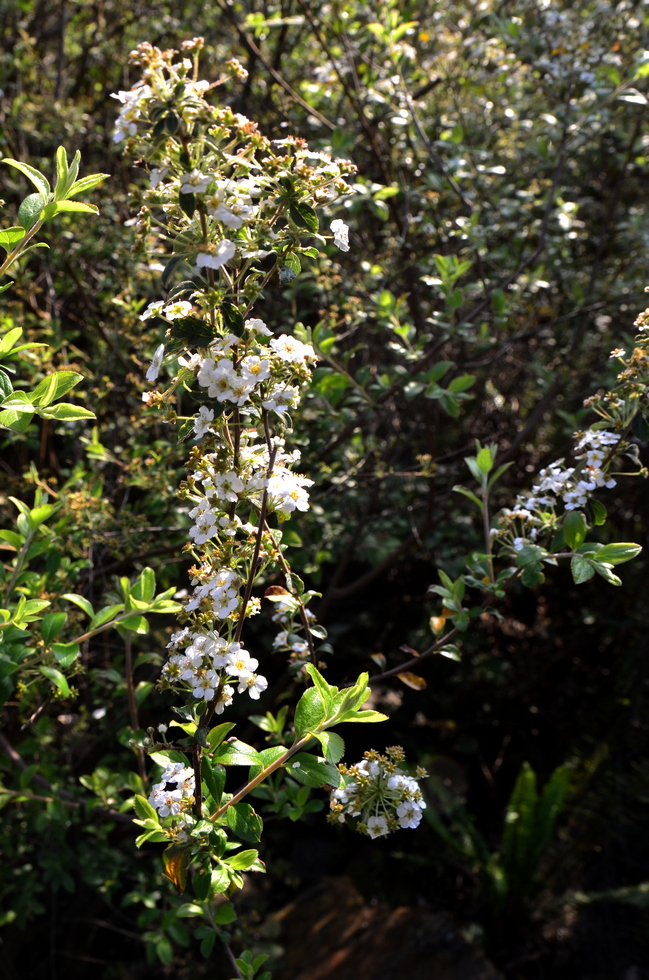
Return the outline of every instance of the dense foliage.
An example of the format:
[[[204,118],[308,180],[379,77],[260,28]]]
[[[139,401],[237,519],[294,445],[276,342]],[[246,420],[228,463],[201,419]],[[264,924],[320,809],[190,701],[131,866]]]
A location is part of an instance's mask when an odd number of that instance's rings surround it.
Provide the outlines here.
[[[1,358],[2,675],[2,953],[9,976],[83,976],[95,961],[106,976],[263,975],[280,953],[263,928],[265,917],[323,874],[351,873],[368,899],[449,910],[508,978],[634,976],[648,958],[646,923],[647,836],[646,485],[641,477],[647,439],[646,229],[648,16],[643,2],[331,2],[131,4],[0,1],[3,181]],[[167,665],[173,634],[188,614],[194,631],[219,629],[261,664],[199,664],[182,705]],[[426,808],[381,841],[352,833],[352,824],[395,774],[411,782],[417,765]],[[139,44],[178,49],[198,33],[205,38],[197,76],[192,61],[158,101],[128,98],[154,51]],[[259,439],[266,478],[298,448],[302,478],[287,487],[244,484],[237,437],[248,397],[248,445]],[[223,556],[242,598],[187,608],[189,587],[209,583],[201,567]],[[365,701],[367,671],[377,726],[342,724],[348,768],[337,774],[341,738],[327,728]],[[228,476],[219,534],[216,509],[201,523],[215,476]],[[219,398],[218,383],[233,371],[248,390]],[[239,802],[242,774],[225,766],[249,766],[251,801]],[[384,827],[365,809],[360,828],[382,837]],[[279,354],[283,337],[297,338],[293,365]],[[356,763],[366,750],[397,744],[400,750]],[[327,823],[323,790],[340,779]],[[386,791],[397,814],[405,781]]]

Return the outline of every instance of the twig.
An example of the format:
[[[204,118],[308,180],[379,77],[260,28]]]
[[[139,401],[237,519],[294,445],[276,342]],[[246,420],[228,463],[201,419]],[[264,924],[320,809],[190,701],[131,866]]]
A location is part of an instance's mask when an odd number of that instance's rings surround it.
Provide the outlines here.
[[[125,640],[125,669],[127,694],[130,722],[134,732],[139,731],[140,727],[137,704],[135,696],[133,673],[132,642],[132,637],[130,631],[128,631]],[[146,784],[146,770],[143,749],[138,746],[136,753],[138,764],[138,771],[143,783]]]
[[[266,61],[257,45],[246,33],[238,21],[232,8],[227,5],[223,0],[217,0],[218,5],[228,18],[234,27],[247,50],[257,58],[272,77],[287,93],[293,99],[318,120],[332,131],[336,130],[336,125],[331,122],[316,109],[305,101],[289,84],[275,68]]]

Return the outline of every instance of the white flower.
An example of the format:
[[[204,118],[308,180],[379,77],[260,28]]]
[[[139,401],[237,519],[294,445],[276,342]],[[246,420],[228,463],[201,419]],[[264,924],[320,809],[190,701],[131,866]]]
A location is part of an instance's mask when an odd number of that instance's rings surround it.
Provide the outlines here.
[[[238,693],[244,693],[247,689],[251,699],[258,700],[260,696],[268,687],[268,682],[265,677],[252,673],[250,676],[239,676]]]
[[[330,228],[334,236],[334,244],[342,251],[346,252],[350,249],[348,238],[349,229],[345,222],[340,219],[336,219],[331,222]]]
[[[244,676],[248,677],[254,672],[258,665],[258,661],[250,656],[246,650],[242,648],[240,642],[234,642],[230,644],[226,658],[226,666],[228,673],[236,677]]]
[[[159,345],[154,354],[151,364],[146,373],[146,378],[150,383],[154,383],[157,379],[164,355],[164,344]]]
[[[225,239],[220,242],[215,252],[204,252],[198,253],[196,265],[199,270],[203,268],[210,268],[217,270],[233,258],[236,253],[236,248],[235,244],[227,239]]]
[[[378,837],[386,835],[389,833],[387,819],[382,816],[371,816],[367,821],[367,832],[371,839],[375,839]]]
[[[204,672],[203,676],[193,679],[192,682],[194,688],[192,693],[194,697],[209,700],[213,699],[218,685],[218,676],[214,670],[208,670]]]
[[[277,338],[270,339],[269,345],[282,360],[291,363],[303,364],[308,360],[317,360],[317,356],[312,346],[304,344],[296,338],[285,334]]]
[[[143,314],[138,318],[142,321],[154,316],[161,316],[164,305],[164,301],[157,301],[149,304]]]
[[[182,356],[178,358],[179,365],[187,370],[194,371],[202,366],[203,360],[199,353],[193,353],[188,359]]]
[[[267,327],[263,320],[256,318],[250,318],[245,321],[244,324],[245,329],[264,336],[272,336],[272,332]]]
[[[232,686],[226,684],[222,688],[219,701],[216,705],[215,710],[215,714],[222,714],[225,708],[232,704],[234,689]]]
[[[212,180],[212,176],[202,174],[200,170],[195,169],[191,173],[182,175],[181,178],[180,194],[185,194],[196,193],[201,194],[205,192]]]
[[[312,485],[313,481],[282,468],[278,471],[274,470],[268,482],[268,493],[273,507],[277,510],[287,513],[297,510],[304,512],[309,509],[309,499],[308,494],[304,488]]]
[[[421,821],[422,817],[422,811],[414,802],[408,801],[397,806],[396,812],[401,828],[406,829],[415,829]]]
[[[149,180],[150,188],[154,189],[159,185],[166,175],[168,168],[154,168],[150,174]]]
[[[202,405],[199,410],[199,415],[195,418],[193,427],[196,440],[200,439],[208,430],[209,432],[210,424],[214,418],[214,411]]]
[[[214,478],[214,489],[216,494],[220,500],[224,500],[232,503],[237,501],[239,493],[243,492],[244,486],[242,481],[234,471],[230,471],[224,474],[216,474]]]
[[[177,301],[179,302],[172,303],[164,307],[163,314],[169,320],[188,316],[192,310],[192,303],[185,301]]]
[[[258,356],[254,355],[244,357],[241,363],[241,370],[242,378],[246,384],[254,385],[264,381],[270,376],[270,361],[267,359],[262,359]]]
[[[297,388],[289,385],[283,387],[279,386],[275,386],[269,394],[268,398],[262,402],[262,407],[269,411],[275,411],[280,416],[291,409],[296,408],[300,400],[299,392]]]

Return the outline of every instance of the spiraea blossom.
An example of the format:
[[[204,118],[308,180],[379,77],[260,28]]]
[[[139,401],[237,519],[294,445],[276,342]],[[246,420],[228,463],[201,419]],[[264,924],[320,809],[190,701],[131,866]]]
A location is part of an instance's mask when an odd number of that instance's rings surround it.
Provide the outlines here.
[[[336,219],[331,222],[330,228],[334,236],[334,243],[341,251],[348,252],[350,247],[348,238],[349,229],[345,222],[340,219]]]
[[[193,632],[184,637],[174,648],[162,671],[163,685],[170,687],[181,687],[190,692],[192,697],[214,703],[216,713],[220,714],[232,701],[236,689],[238,694],[246,693],[256,701],[267,687],[267,679],[257,672],[258,662],[238,641],[229,642],[215,633]],[[187,643],[184,649],[180,648],[182,643]]]
[[[569,511],[584,508],[593,492],[599,488],[614,488],[617,482],[608,472],[615,453],[615,448],[620,441],[620,435],[607,429],[591,428],[585,431],[576,433],[575,466],[566,466],[563,458],[541,469],[529,495],[518,496],[515,508],[506,508],[498,515],[496,526],[491,532],[492,538],[500,541],[502,546],[519,551],[527,544],[535,543],[542,529],[551,530],[562,511]]]
[[[425,769],[417,768],[417,778],[408,775],[398,766],[406,758],[400,746],[387,748],[384,756],[372,750],[365,753],[362,761],[350,767],[339,765],[342,778],[340,787],[331,792],[329,821],[345,823],[350,817],[358,831],[374,839],[388,834],[399,829],[415,829],[421,821],[426,804],[419,788],[418,781],[426,776]]]

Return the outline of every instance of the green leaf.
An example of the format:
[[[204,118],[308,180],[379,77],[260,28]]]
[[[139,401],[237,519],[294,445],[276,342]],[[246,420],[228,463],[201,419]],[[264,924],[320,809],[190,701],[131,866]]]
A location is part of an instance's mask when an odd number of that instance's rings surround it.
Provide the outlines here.
[[[314,665],[310,663],[306,665],[306,670],[313,681],[314,685],[317,690],[324,705],[326,713],[328,714],[333,702],[333,698],[338,692],[337,688],[328,684],[323,676]]]
[[[14,409],[0,411],[0,425],[18,432],[23,432],[28,428],[33,418],[33,413],[22,413],[18,412]]]
[[[564,536],[568,547],[574,550],[580,546],[586,538],[587,530],[585,519],[582,513],[573,509],[567,513],[564,519],[563,526]]]
[[[62,595],[62,598],[74,604],[83,610],[91,619],[95,614],[92,604],[85,598],[75,594],[67,593]]]
[[[0,230],[0,245],[8,251],[9,251],[25,237],[25,228],[21,226],[13,226],[6,229]]]
[[[621,579],[611,571],[609,564],[604,564],[597,561],[593,561],[593,566],[596,572],[608,582],[613,585],[618,586],[622,585]]]
[[[263,827],[263,821],[255,812],[250,804],[244,802],[240,802],[229,807],[227,811],[227,824],[240,839],[247,841],[255,842],[260,840]]]
[[[68,198],[92,189],[105,180],[110,177],[110,174],[100,173],[88,175],[75,181],[71,188],[67,193]]]
[[[86,419],[95,419],[96,417],[94,413],[82,407],[68,403],[60,403],[49,408],[39,410],[39,414],[43,417],[47,418],[51,418],[62,421],[76,421]]]
[[[4,370],[0,369],[0,400],[3,399],[13,391],[13,386],[8,374]]]
[[[233,723],[223,723],[210,730],[207,736],[207,742],[211,751],[213,751],[220,745],[223,740],[236,725]]]
[[[196,199],[194,193],[179,193],[179,203],[180,207],[190,220],[191,220],[194,214],[196,206]]]
[[[23,332],[22,327],[15,327],[9,330],[8,330],[0,340],[0,355],[4,355],[10,351]]]
[[[242,313],[236,304],[229,302],[223,302],[220,307],[224,322],[227,328],[238,337],[242,337],[244,330],[244,322]]]
[[[476,460],[477,465],[481,473],[487,476],[493,467],[494,460],[492,450],[486,446],[481,448],[477,455]]]
[[[38,193],[33,193],[23,200],[19,208],[18,217],[21,224],[25,230],[29,230],[40,218],[43,209],[47,203],[47,198]],[[26,254],[28,250],[26,248],[22,254]]]
[[[76,385],[82,380],[82,376],[76,372],[72,371],[62,371],[46,376],[36,387],[32,393],[31,397],[34,404],[44,407],[48,406],[51,402],[60,397]]]
[[[380,712],[369,710],[348,710],[336,720],[340,723],[376,723],[388,720],[388,716]]]
[[[29,165],[11,158],[3,158],[2,162],[17,169],[29,178],[40,194],[49,198],[51,191],[50,185],[46,177],[39,171]]]
[[[159,822],[158,811],[154,808],[149,803],[143,796],[135,795],[133,801],[134,808],[138,816],[142,820],[152,819],[157,825]]]
[[[34,413],[34,407],[27,393],[23,391],[14,391],[4,398],[1,405],[4,410],[10,409],[19,413]]]
[[[320,759],[309,753],[298,753],[285,764],[286,771],[294,778],[305,785],[316,788],[324,785],[339,786],[340,782],[340,774],[335,766]]]
[[[48,203],[43,210],[43,219],[47,220],[62,212],[85,212],[95,214],[99,213],[97,206],[83,202],[67,200],[61,200]]]
[[[214,338],[214,332],[210,324],[203,320],[195,316],[174,319],[170,332],[172,339],[182,341],[189,347],[208,347]]]
[[[226,742],[219,746],[213,757],[213,762],[226,766],[242,765],[246,766],[263,764],[259,753],[251,746],[236,739],[231,740],[233,741]]]
[[[53,643],[52,650],[55,658],[60,665],[65,668],[69,667],[79,655],[80,650],[79,643]]]
[[[206,913],[205,908],[195,903],[186,903],[177,908],[175,913],[178,918],[188,918],[201,916],[204,917]]]
[[[484,506],[482,501],[471,491],[461,485],[456,485],[452,488],[453,492],[457,492],[463,495],[469,499],[482,511]]]
[[[66,612],[55,612],[44,616],[41,625],[41,635],[45,644],[49,645],[57,636],[63,627],[67,618]]]
[[[68,182],[68,166],[66,149],[62,146],[58,146],[56,153],[56,160],[57,178],[55,188],[55,200],[57,200],[65,195],[66,186]]]
[[[296,735],[300,737],[307,732],[316,729],[321,722],[324,721],[327,713],[322,699],[316,687],[314,687],[306,690],[300,699],[296,708],[294,722]]]
[[[327,731],[318,734],[317,737],[322,747],[326,761],[332,764],[336,764],[343,757],[345,746],[344,741],[341,736],[334,732]]]
[[[93,631],[111,621],[120,613],[124,610],[123,604],[116,604],[104,608],[94,615],[89,624],[89,630]]]
[[[224,767],[220,765],[212,765],[208,757],[204,757],[202,765],[202,776],[216,807],[220,806],[222,796],[226,777],[226,771]]]
[[[585,558],[581,557],[573,557],[571,560],[571,570],[574,582],[579,585],[589,580],[594,576],[595,570],[591,562]]]
[[[55,668],[44,666],[40,666],[39,671],[52,682],[57,689],[62,693],[64,697],[70,696],[69,686],[65,677],[60,671]]]
[[[642,551],[642,547],[634,543],[621,542],[604,545],[597,553],[597,562],[605,562],[614,565],[620,564],[633,559]]]
[[[313,233],[317,233],[319,226],[318,217],[314,209],[309,205],[304,202],[292,202],[289,208],[290,217],[295,224]]]
[[[258,857],[258,851],[255,849],[250,849],[239,852],[230,858],[227,859],[228,866],[235,870],[247,870],[254,864]]]
[[[605,523],[607,515],[607,509],[601,502],[593,498],[589,499],[589,504],[593,518],[594,525],[600,526]]]
[[[0,532],[0,539],[5,540],[10,544],[18,551],[22,546],[25,540],[23,536],[13,531],[2,529]]]

